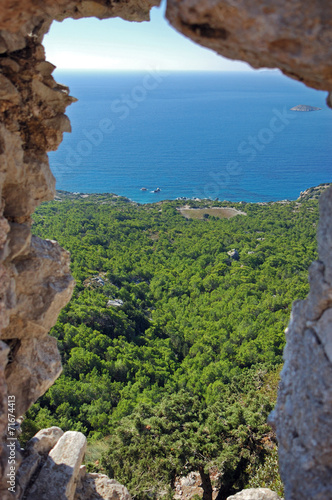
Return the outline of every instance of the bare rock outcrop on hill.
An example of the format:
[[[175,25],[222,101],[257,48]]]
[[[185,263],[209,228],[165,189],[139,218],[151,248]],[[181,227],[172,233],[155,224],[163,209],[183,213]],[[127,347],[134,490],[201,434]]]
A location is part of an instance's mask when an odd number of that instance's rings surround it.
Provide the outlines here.
[[[120,16],[129,20],[140,21],[148,19],[150,9],[159,0],[122,0],[115,2],[104,0],[14,0],[0,3],[0,324],[0,497],[5,500],[21,494],[8,492],[7,475],[9,471],[8,450],[5,443],[8,426],[7,409],[8,395],[13,396],[16,419],[50,386],[60,372],[60,361],[54,341],[47,335],[61,308],[68,302],[74,285],[69,270],[69,255],[54,242],[30,237],[31,214],[37,205],[54,197],[55,180],[49,168],[47,152],[57,148],[65,131],[70,131],[70,123],[65,114],[66,107],[75,100],[64,85],[57,84],[52,76],[54,66],[46,61],[42,41],[53,20],[94,16],[101,18]],[[331,190],[322,197],[319,237],[319,261],[311,267],[311,291],[307,300],[294,305],[292,320],[287,335],[286,359],[275,417],[280,444],[280,462],[287,500],[307,498],[314,500],[332,500],[332,481],[331,477],[332,445],[330,434],[332,423],[331,345],[332,269],[331,214],[332,214]],[[268,0],[168,0],[167,17],[175,28],[198,43],[228,57],[246,61],[255,67],[278,67],[286,74],[315,88],[332,91],[332,6],[331,2],[284,0],[272,3]],[[38,451],[30,457],[26,471],[37,471],[42,459]],[[14,447],[17,468],[20,462],[20,450]],[[327,102],[332,108],[332,100],[330,96]]]

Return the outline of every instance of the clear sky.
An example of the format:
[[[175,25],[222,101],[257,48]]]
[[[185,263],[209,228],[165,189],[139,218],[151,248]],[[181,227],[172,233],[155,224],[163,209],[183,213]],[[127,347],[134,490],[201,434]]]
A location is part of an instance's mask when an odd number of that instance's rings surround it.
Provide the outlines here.
[[[164,70],[200,70],[231,71],[246,71],[252,69],[245,63],[232,61],[219,56],[210,50],[200,47],[174,30],[164,18],[165,6],[159,8],[154,7],[151,12],[151,21],[140,23],[128,22],[118,18],[103,20],[92,18],[77,20],[68,19],[60,23],[55,21],[51,27],[50,33],[45,36],[44,41],[47,59],[60,69],[123,70],[142,70],[154,68]]]

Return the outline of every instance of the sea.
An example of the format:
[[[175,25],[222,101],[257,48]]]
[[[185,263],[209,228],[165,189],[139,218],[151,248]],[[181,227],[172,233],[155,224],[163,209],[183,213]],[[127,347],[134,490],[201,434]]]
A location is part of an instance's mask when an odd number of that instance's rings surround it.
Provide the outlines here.
[[[66,109],[72,125],[72,134],[65,133],[63,141],[58,150],[49,154],[51,168],[57,180],[57,189],[82,193],[115,193],[140,203],[150,203],[166,199],[187,198],[205,198],[234,201],[259,202],[297,199],[301,191],[313,186],[332,181],[332,112],[325,103],[327,93],[307,88],[304,84],[285,77],[277,71],[229,72],[162,72],[153,69],[143,72],[83,72],[56,71],[55,76],[57,81],[70,87],[70,94],[79,100]],[[312,112],[296,112],[289,109],[300,104],[323,108]]]

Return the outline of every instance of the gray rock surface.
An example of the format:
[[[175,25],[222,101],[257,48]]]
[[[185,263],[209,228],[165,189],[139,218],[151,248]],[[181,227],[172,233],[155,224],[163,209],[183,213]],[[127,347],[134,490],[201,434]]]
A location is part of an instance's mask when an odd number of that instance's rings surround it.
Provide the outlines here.
[[[10,310],[10,324],[1,331],[1,339],[25,338],[40,337],[45,336],[56,321],[58,310],[70,299],[75,282],[69,274],[69,253],[64,250],[54,241],[46,240],[33,236],[30,245],[23,252],[22,247],[19,257],[14,259],[11,264],[11,271],[15,278],[15,290],[17,297]],[[21,243],[21,232],[18,236]]]
[[[251,489],[246,489],[234,495],[227,498],[227,500],[280,500],[280,498],[276,493],[269,489],[265,488],[255,488]]]
[[[48,336],[39,339],[35,338],[30,338],[19,340],[18,349],[14,354],[13,360],[7,369],[6,374],[7,385],[9,393],[15,396],[16,402],[16,415],[22,415],[28,409],[30,405],[38,399],[52,385],[54,381],[62,372],[61,361],[57,346],[57,342],[55,338]]]
[[[131,496],[126,487],[123,486],[114,479],[110,479],[105,475],[100,474],[86,473],[88,474],[83,474],[75,494],[74,500],[131,500]]]
[[[296,500],[303,497],[312,500],[332,500],[332,479],[331,475],[332,453],[332,346],[332,261],[331,257],[332,241],[332,188],[323,193],[320,200],[320,220],[318,235],[319,260],[311,266],[310,277],[310,292],[306,300],[294,302],[290,324],[286,331],[287,343],[284,353],[285,364],[281,374],[281,378],[276,409],[271,418],[272,423],[276,426],[279,445],[279,457],[280,473],[285,485],[285,499]]]
[[[80,468],[84,455],[86,447],[86,437],[80,432],[67,431],[59,440],[55,446],[51,451],[36,480],[28,492],[25,500],[73,500],[77,484],[79,478]]]
[[[59,427],[52,427],[50,428],[41,430],[31,439],[27,442],[24,452],[24,457],[17,473],[17,483],[20,494],[19,497],[23,495],[25,491],[29,488],[36,479],[41,468],[45,462],[48,454],[64,433]]]
[[[42,465],[42,459],[41,455],[36,452],[37,451],[32,450],[27,457],[24,458],[18,470],[16,478],[16,483],[19,495],[18,494],[18,498],[22,498],[23,494],[27,489],[31,482],[33,477],[37,474]]]
[[[29,440],[26,446],[26,451],[29,453],[35,452],[41,455],[45,455],[49,453],[63,435],[64,434],[63,430],[58,427],[54,426],[49,428],[40,430],[33,438]]]
[[[131,500],[131,496],[126,488],[116,481],[102,474],[90,474],[86,472],[86,466],[81,464],[85,452],[86,440],[82,433],[76,432],[63,432],[58,426],[40,430],[28,443],[24,451],[24,458],[17,472],[16,493],[15,500],[23,499],[28,500],[125,500]],[[8,498],[1,496],[1,500]]]

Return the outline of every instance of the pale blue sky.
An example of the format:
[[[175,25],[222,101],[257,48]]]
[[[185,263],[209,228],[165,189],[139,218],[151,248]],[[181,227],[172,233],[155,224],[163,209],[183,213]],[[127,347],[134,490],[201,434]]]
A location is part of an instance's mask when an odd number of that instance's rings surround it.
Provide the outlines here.
[[[118,18],[103,20],[93,18],[77,20],[68,19],[60,23],[54,22],[49,33],[45,37],[44,41],[47,59],[60,69],[123,70],[143,70],[151,68],[165,70],[191,70],[244,71],[251,70],[250,66],[245,63],[228,60],[207,49],[200,47],[174,30],[164,18],[164,7],[158,8],[154,7],[151,12],[151,22],[138,23],[128,22]]]

